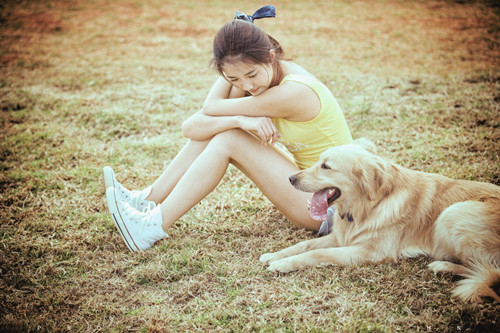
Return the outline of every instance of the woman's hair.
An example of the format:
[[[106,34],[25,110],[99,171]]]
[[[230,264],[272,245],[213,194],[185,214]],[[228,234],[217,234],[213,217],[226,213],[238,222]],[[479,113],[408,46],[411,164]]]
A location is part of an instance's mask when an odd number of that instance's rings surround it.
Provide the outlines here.
[[[215,35],[213,45],[213,52],[214,56],[210,63],[214,66],[218,73],[223,77],[223,66],[227,64],[232,64],[239,61],[247,62],[251,62],[255,64],[268,64],[272,62],[270,55],[270,51],[274,49],[276,56],[273,63],[273,67],[280,71],[280,66],[277,65],[279,60],[284,58],[284,52],[280,45],[276,40],[254,24],[250,22],[238,19],[236,19],[225,24]]]

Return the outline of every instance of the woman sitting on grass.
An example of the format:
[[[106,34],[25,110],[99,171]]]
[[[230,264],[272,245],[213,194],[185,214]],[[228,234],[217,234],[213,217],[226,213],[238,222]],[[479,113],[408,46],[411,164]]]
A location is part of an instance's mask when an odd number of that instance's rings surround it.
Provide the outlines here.
[[[158,179],[152,185],[141,191],[130,191],[118,183],[111,167],[105,167],[103,171],[108,206],[114,222],[130,251],[145,250],[161,239],[168,237],[165,231],[216,187],[224,175],[229,164],[233,164],[255,183],[267,198],[297,227],[317,231],[326,224],[309,216],[307,205],[313,194],[297,191],[289,182],[288,177],[301,169],[310,167],[327,148],[352,142],[351,135],[341,110],[331,92],[316,78],[300,66],[283,58],[283,50],[278,42],[255,25],[253,19],[265,17],[274,17],[274,6],[265,6],[251,16],[237,12],[234,20],[224,25],[215,35],[213,46],[214,57],[212,63],[220,75],[210,91],[201,110],[182,123],[182,132],[189,140]],[[278,140],[293,154],[293,161],[273,144]]]

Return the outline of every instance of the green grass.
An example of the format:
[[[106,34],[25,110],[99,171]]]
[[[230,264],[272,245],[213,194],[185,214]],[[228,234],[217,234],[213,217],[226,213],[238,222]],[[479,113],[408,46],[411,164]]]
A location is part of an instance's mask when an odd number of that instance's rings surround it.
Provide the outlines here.
[[[4,1],[0,6],[0,218],[0,331],[47,332],[75,331],[138,332],[222,331],[251,332],[484,332],[500,330],[497,303],[464,304],[449,295],[457,279],[448,275],[435,275],[426,268],[430,260],[425,257],[353,267],[324,266],[283,275],[269,274],[258,260],[260,255],[315,236],[311,232],[295,229],[237,169],[231,167],[217,189],[169,229],[170,237],[143,253],[129,254],[107,213],[101,181],[102,166],[113,165],[119,179],[129,188],[141,188],[153,182],[185,142],[180,131],[181,122],[199,109],[217,74],[208,67],[213,34],[236,11],[253,12],[261,3],[215,0],[200,6],[200,1],[43,1]],[[256,22],[282,43],[287,55],[316,75],[332,90],[343,109],[354,137],[366,136],[376,143],[382,156],[410,168],[460,178],[500,184],[500,83],[499,10],[487,1],[314,1],[277,1],[277,19]]]

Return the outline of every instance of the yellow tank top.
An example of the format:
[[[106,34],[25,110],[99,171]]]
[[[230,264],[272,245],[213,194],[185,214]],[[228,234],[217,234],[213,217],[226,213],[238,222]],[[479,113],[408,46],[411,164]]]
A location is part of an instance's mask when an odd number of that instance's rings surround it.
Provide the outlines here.
[[[293,74],[289,74],[280,82],[293,81],[303,83],[312,89],[317,95],[321,104],[321,108],[319,114],[313,119],[309,121],[303,122],[290,121],[282,118],[273,118],[272,120],[281,135],[279,142],[283,144],[293,156],[296,164],[301,169],[305,169],[313,165],[318,159],[321,153],[331,147],[351,143],[353,140],[342,111],[336,100],[328,88],[315,78],[304,75]]]

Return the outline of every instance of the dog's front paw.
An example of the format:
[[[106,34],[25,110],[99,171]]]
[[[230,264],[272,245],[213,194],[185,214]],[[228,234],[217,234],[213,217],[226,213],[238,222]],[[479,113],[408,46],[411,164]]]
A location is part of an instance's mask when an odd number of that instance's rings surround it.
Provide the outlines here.
[[[454,273],[455,271],[455,267],[457,267],[457,265],[450,262],[444,261],[435,261],[429,264],[428,263],[428,268],[432,270],[435,273],[445,273],[449,272]]]
[[[259,259],[261,262],[267,265],[268,264],[274,260],[276,260],[275,257],[275,253],[266,253],[262,255],[261,255]]]
[[[297,269],[296,268],[293,261],[289,258],[285,258],[280,260],[274,261],[269,264],[268,270],[271,272],[286,273],[287,273]]]

